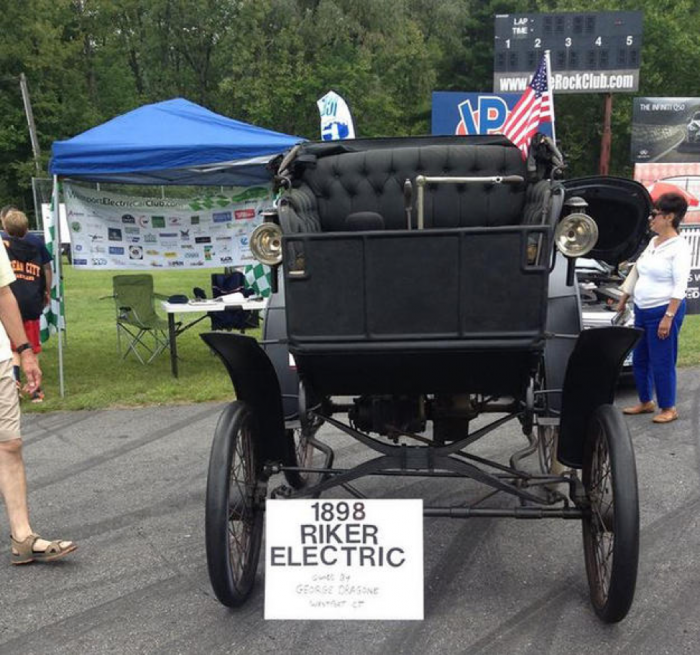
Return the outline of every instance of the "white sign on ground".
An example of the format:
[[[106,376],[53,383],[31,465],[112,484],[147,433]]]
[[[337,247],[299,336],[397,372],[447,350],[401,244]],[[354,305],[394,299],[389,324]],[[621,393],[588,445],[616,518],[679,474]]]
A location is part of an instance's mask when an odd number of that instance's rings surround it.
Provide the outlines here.
[[[266,507],[266,548],[265,619],[423,620],[423,500],[341,500],[304,500],[268,500]]]

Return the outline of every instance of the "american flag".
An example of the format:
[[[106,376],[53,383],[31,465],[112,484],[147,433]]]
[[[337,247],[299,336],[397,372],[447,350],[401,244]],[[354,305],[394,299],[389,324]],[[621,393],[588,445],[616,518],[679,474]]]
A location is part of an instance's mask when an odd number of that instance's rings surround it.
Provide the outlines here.
[[[549,84],[549,62],[548,53],[544,53],[530,84],[525,92],[511,112],[503,128],[503,134],[513,142],[520,149],[523,159],[527,158],[529,145],[540,124],[546,122],[554,122],[552,94]]]

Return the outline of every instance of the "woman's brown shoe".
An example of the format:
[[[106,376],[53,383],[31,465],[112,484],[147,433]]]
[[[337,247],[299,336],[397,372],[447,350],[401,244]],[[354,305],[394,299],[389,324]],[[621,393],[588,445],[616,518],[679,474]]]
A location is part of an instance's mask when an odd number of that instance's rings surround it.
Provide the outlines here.
[[[644,403],[640,403],[634,406],[628,407],[623,409],[623,413],[626,415],[636,415],[641,414],[652,413],[656,410],[656,406],[653,401],[649,401]]]
[[[654,423],[668,423],[678,419],[678,414],[675,408],[670,408],[668,409],[664,409],[657,415],[652,419]]]

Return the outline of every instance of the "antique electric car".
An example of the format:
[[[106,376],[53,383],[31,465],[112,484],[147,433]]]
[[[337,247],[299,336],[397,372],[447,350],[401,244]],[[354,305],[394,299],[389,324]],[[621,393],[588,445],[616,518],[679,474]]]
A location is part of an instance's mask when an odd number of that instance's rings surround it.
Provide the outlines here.
[[[612,401],[619,367],[639,337],[634,329],[614,326],[581,332],[580,296],[575,277],[576,256],[604,258],[642,235],[651,204],[647,192],[635,182],[606,178],[561,182],[562,157],[545,137],[538,137],[526,162],[507,138],[495,137],[419,137],[302,144],[279,160],[275,178],[282,197],[250,240],[257,259],[273,267],[273,289],[261,343],[244,335],[211,333],[202,336],[228,369],[238,399],[226,407],[216,428],[211,454],[206,501],[206,542],[210,579],[219,601],[229,606],[241,604],[252,590],[259,558],[266,498],[316,497],[335,488],[360,495],[362,477],[385,474],[387,487],[398,476],[423,476],[435,484],[460,477],[485,488],[485,497],[455,506],[424,506],[424,517],[497,517],[578,519],[582,522],[585,562],[593,607],[605,622],[620,621],[632,606],[637,572],[639,523],[635,460],[627,426]],[[518,421],[526,441],[505,463],[473,455],[469,447],[509,421]],[[356,466],[336,467],[332,443],[323,442],[319,429],[325,422],[366,446],[367,460]],[[287,483],[268,489],[270,477],[283,472]],[[512,501],[488,504],[495,497]]]

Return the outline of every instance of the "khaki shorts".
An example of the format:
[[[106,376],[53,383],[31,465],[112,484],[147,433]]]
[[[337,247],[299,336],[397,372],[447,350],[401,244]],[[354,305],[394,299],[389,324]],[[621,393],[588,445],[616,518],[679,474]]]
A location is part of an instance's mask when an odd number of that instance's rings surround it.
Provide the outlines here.
[[[0,442],[13,440],[21,438],[20,427],[20,416],[19,397],[13,371],[12,359],[0,362]]]

